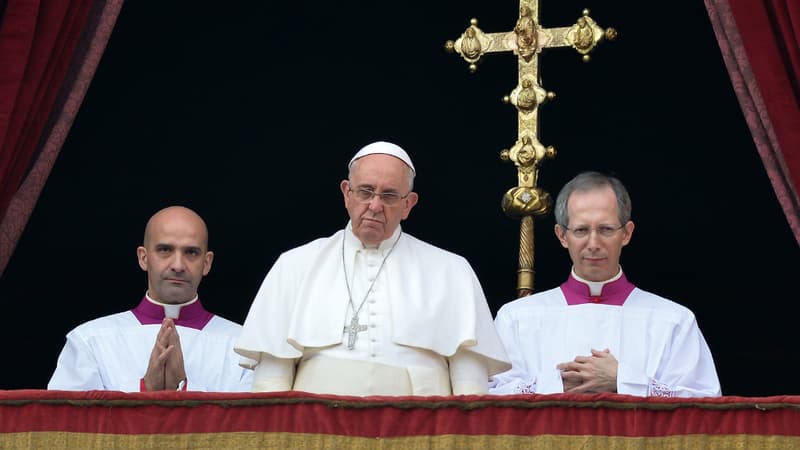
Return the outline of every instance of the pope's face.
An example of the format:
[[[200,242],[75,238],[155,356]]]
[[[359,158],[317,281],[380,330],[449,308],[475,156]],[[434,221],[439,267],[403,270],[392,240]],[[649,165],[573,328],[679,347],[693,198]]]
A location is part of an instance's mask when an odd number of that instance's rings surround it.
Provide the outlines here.
[[[352,167],[350,180],[343,180],[340,185],[345,205],[351,220],[353,232],[365,246],[376,246],[391,236],[401,221],[406,219],[418,200],[418,194],[409,191],[410,169],[404,162],[394,156],[383,154],[373,154],[357,159]],[[370,201],[365,203],[356,198],[355,191],[361,188],[370,189],[377,193],[393,192],[404,198],[392,205],[385,205],[378,194]]]
[[[582,192],[576,191],[569,196],[567,204],[568,221],[567,227],[571,230],[582,228],[589,229],[588,235],[580,238],[576,237],[573,232],[556,225],[555,232],[563,247],[567,248],[577,276],[589,281],[605,281],[616,275],[619,270],[619,263],[622,247],[629,243],[635,225],[629,220],[621,229],[617,230],[610,236],[603,236],[595,230],[602,227],[620,228],[616,197],[610,186],[605,188]]]
[[[140,267],[147,272],[149,296],[158,302],[170,304],[182,304],[194,298],[201,280],[210,270],[214,252],[207,251],[207,230],[202,220],[191,211],[181,208],[169,208],[156,214],[148,225],[144,245],[137,249]]]

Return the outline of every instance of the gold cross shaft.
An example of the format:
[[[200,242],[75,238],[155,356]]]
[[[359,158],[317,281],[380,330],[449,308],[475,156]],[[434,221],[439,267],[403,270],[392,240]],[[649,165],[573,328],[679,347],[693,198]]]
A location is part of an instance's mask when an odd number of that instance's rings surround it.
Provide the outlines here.
[[[544,147],[538,139],[538,108],[540,104],[555,98],[555,94],[547,91],[540,85],[538,59],[539,53],[545,48],[571,46],[582,55],[584,61],[589,61],[589,54],[602,39],[613,40],[617,33],[612,27],[604,30],[589,17],[589,10],[584,10],[582,15],[571,27],[543,28],[538,24],[539,0],[520,0],[519,17],[512,31],[501,33],[484,33],[477,25],[477,19],[472,19],[469,26],[456,41],[447,41],[446,48],[450,51],[454,51],[467,61],[472,72],[477,71],[477,63],[484,54],[510,51],[518,56],[518,84],[504,100],[518,108],[518,137],[514,145],[500,153],[501,160],[511,160],[518,169],[518,184],[506,192],[502,200],[502,209],[508,216],[521,219],[519,264],[517,293],[519,297],[533,293],[534,229],[533,217],[549,213],[551,202],[550,195],[537,186],[538,170],[544,159],[554,159],[556,152],[553,146]]]

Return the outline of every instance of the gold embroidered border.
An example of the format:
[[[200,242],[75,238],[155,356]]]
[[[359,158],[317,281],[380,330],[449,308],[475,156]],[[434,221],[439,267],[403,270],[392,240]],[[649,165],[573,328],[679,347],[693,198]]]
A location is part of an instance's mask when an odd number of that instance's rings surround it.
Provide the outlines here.
[[[442,435],[436,436],[419,436],[392,438],[371,438],[316,434],[286,433],[258,433],[254,432],[130,435],[54,432],[0,433],[0,448],[11,450],[36,448],[59,449],[188,449],[284,449],[291,448],[315,450],[345,448],[355,450],[411,450],[490,449],[497,450],[512,449],[545,448],[555,450],[570,450],[578,448],[599,448],[611,450],[646,450],[653,449],[676,450],[691,448],[711,450],[734,449],[774,449],[779,450],[800,448],[800,437],[753,435],[686,435],[651,438],[636,437],[539,435],[535,436]]]

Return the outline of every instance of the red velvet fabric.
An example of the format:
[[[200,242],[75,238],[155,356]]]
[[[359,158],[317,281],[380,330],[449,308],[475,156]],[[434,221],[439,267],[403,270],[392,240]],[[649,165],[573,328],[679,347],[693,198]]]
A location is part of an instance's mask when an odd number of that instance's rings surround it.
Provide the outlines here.
[[[800,396],[786,396],[759,398],[729,397],[698,399],[646,398],[612,394],[578,395],[571,394],[541,395],[433,397],[347,397],[290,392],[276,393],[235,393],[155,392],[129,394],[103,391],[73,392],[24,390],[0,392],[0,433],[60,431],[78,433],[131,434],[161,434],[254,432],[323,434],[375,438],[432,435],[531,435],[655,437],[690,435],[751,435],[800,436]]]
[[[35,155],[38,143],[55,101],[88,15],[91,0],[9,0],[0,27],[0,67],[4,68],[0,83],[0,215],[4,215],[9,201],[20,185]]]
[[[800,3],[796,0],[706,0],[706,5],[735,90],[765,168],[794,235],[800,244],[800,131]]]
[[[2,274],[42,189],[75,117],[104,50],[123,0],[8,0],[0,24],[0,275]]]

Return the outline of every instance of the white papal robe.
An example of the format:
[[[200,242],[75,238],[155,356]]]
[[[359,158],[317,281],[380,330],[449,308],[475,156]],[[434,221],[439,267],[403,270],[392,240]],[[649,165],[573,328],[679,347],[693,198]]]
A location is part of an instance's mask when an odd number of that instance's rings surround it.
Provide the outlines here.
[[[135,309],[95,319],[80,325],[67,334],[67,341],[58,359],[56,369],[48,385],[49,390],[111,390],[129,392],[140,392],[140,383],[147,369],[151,352],[165,314],[165,308],[150,301],[145,297]],[[234,353],[233,345],[241,329],[240,325],[209,312],[197,300],[189,305],[179,308],[173,308],[173,317],[180,340],[186,375],[186,389],[193,391],[226,392],[241,392],[250,391],[252,383],[252,372],[239,367],[239,356]]]
[[[452,393],[447,365],[470,360],[483,372],[464,375],[485,392],[488,376],[508,369],[510,365],[493,325],[492,318],[481,287],[470,265],[464,258],[421,241],[398,229],[376,249],[365,248],[353,233],[350,224],[329,238],[321,238],[282,254],[267,275],[254,300],[235,348],[244,357],[243,366],[251,360],[262,361],[260,365],[298,363],[297,378],[285,388],[315,392],[357,395],[447,395]],[[357,334],[354,349],[347,349],[348,334],[343,329],[351,320],[354,308],[349,303],[348,282],[356,310],[364,302],[358,321],[367,328]],[[383,381],[394,374],[403,379],[404,387],[387,386]],[[315,368],[314,374],[302,369],[306,363]],[[257,372],[256,387],[261,379]]]
[[[512,369],[493,377],[490,383],[490,394],[538,393],[546,394],[563,392],[563,384],[557,364],[571,361],[577,356],[591,356],[591,349],[608,350],[618,360],[617,393],[644,396],[700,397],[721,395],[720,386],[711,353],[692,312],[679,304],[642,290],[629,283],[623,274],[618,280],[603,285],[601,295],[591,296],[588,286],[571,276],[562,286],[513,301],[501,307],[496,318],[496,327],[512,362]]]

